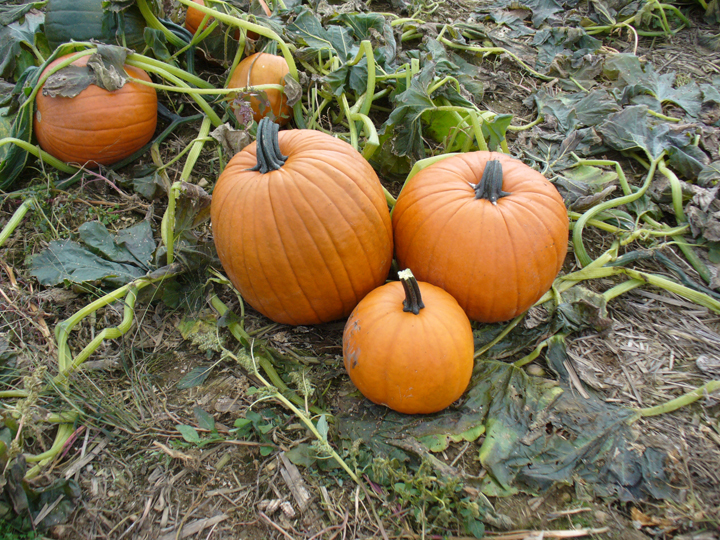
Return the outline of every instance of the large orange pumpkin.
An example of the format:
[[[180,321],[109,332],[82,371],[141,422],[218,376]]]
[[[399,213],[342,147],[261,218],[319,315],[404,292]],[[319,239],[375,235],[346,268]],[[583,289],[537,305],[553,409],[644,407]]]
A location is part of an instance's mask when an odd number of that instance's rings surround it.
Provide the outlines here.
[[[401,281],[388,283],[372,291],[358,305],[347,320],[343,336],[343,356],[345,368],[353,382],[363,395],[375,403],[385,405],[396,411],[409,414],[437,412],[447,407],[460,397],[469,383],[473,367],[474,342],[471,324],[465,313],[452,296],[440,288],[427,283],[417,282],[408,269],[399,273]]]
[[[228,88],[243,88],[251,86],[269,84],[279,84],[285,86],[284,78],[289,72],[289,67],[284,57],[266,53],[258,52],[242,60],[236,67],[232,74],[228,83]],[[272,111],[274,121],[280,125],[285,125],[290,119],[292,109],[287,103],[287,98],[283,92],[273,89],[264,90],[267,99],[250,95],[249,101],[254,120],[258,122]]]
[[[390,216],[378,177],[364,158],[347,143],[324,133],[311,130],[291,130],[278,133],[278,125],[264,118],[258,128],[258,140],[234,156],[220,176],[212,194],[211,215],[215,246],[222,265],[229,278],[250,305],[273,321],[295,325],[328,322],[347,316],[366,294],[384,282],[388,274],[392,257],[392,237]]]
[[[481,151],[462,154],[445,159],[426,168],[409,180],[399,195],[393,214],[393,226],[397,261],[401,268],[411,268],[418,279],[437,285],[454,296],[472,320],[489,323],[508,320],[524,312],[548,290],[561,268],[567,251],[568,233],[568,215],[563,201],[555,187],[538,172],[508,155]]]
[[[121,88],[111,92],[92,84],[74,97],[51,97],[43,95],[42,89],[37,93],[34,131],[42,149],[62,161],[94,167],[98,164],[110,165],[131,155],[149,142],[155,131],[157,120],[157,95],[154,88],[134,82],[128,82]],[[124,69],[132,77],[150,82],[149,76],[141,69],[126,65]],[[77,66],[86,66],[89,57],[85,56],[72,63]],[[46,72],[68,55],[51,62]]]

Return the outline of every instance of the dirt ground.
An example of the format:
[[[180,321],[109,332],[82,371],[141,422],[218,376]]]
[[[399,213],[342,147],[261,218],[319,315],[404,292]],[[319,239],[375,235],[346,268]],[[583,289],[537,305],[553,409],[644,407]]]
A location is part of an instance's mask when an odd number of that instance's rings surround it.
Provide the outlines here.
[[[81,407],[84,412],[62,454],[30,482],[40,488],[59,478],[75,479],[82,494],[68,520],[44,533],[53,539],[240,539],[471,538],[471,533],[456,526],[427,532],[410,501],[431,500],[404,498],[364,476],[361,486],[327,460],[297,465],[287,457],[313,443],[314,437],[294,414],[275,400],[257,398],[262,382],[235,362],[182,336],[179,328],[189,312],[188,306],[171,307],[147,295],[139,297],[131,330],[119,338],[103,342],[67,390],[60,389],[40,400],[39,415]],[[459,485],[452,499],[431,502],[454,513],[472,504],[489,503],[494,510],[485,522],[486,537],[507,540],[580,537],[631,540],[647,539],[718,540],[720,536],[720,424],[718,395],[709,395],[678,411],[636,421],[638,447],[653,446],[666,450],[675,498],[630,503],[584,496],[579,485],[558,485],[543,493],[486,498],[470,481]],[[661,404],[720,376],[720,314],[663,290],[647,286],[629,291],[608,304],[609,329],[583,331],[567,337],[567,351],[582,383],[608,401],[637,409]],[[77,288],[44,288],[28,273],[28,262],[54,238],[72,234],[87,220],[100,219],[116,231],[146,218],[158,228],[167,204],[163,201],[150,202],[128,188],[91,179],[66,190],[42,189],[47,174],[34,165],[19,187],[35,183],[45,211],[29,215],[0,251],[0,333],[19,350],[16,369],[24,375],[44,366],[52,373],[57,365],[56,325],[87,305],[93,296]],[[272,349],[279,374],[290,384],[290,371],[305,373],[315,389],[310,402],[332,416],[354,390],[342,367],[342,321],[311,327],[275,325],[246,305],[245,330]],[[653,63],[658,72],[673,69],[705,83],[720,72],[720,54],[698,44],[713,29],[695,12],[695,25],[670,38],[640,37],[637,43],[628,31],[602,37],[607,47],[619,52],[633,52]],[[480,108],[516,114],[517,123],[529,123],[536,115],[524,100],[538,88],[553,84],[525,76],[508,57],[489,57],[482,65],[498,78],[489,82]],[[452,442],[434,457],[461,472],[465,480],[484,476],[478,455],[484,436],[471,441]],[[78,352],[105,328],[119,325],[124,315],[118,302],[103,308],[80,324],[70,337],[71,350]],[[241,309],[237,298],[226,286],[199,289],[195,314],[214,315],[207,298],[212,290],[237,314]],[[436,21],[466,20],[476,7],[474,2],[440,2],[431,17]],[[55,428],[38,420],[25,446],[41,453],[53,443]],[[198,126],[186,126],[160,149],[165,163],[196,136]],[[193,181],[210,187],[216,178],[214,153],[205,148]],[[177,386],[195,368],[214,365],[203,385],[182,389]],[[258,414],[257,431],[240,438],[232,430],[251,410]],[[9,219],[20,201],[0,195],[0,229]],[[596,255],[609,247],[606,235],[588,232],[587,243]],[[670,248],[667,254],[692,278],[700,279],[678,251]],[[532,375],[549,376],[542,355],[525,368]],[[215,420],[214,430],[201,427],[194,409],[199,407]],[[194,426],[201,440],[189,443],[177,426]],[[522,137],[510,132],[508,142],[512,153],[521,151]],[[379,12],[398,10],[397,5],[369,3],[364,8]],[[587,285],[600,292],[615,283],[607,278]],[[562,273],[579,269],[571,250]],[[398,193],[397,180],[380,178],[391,192]],[[167,169],[171,179],[180,175],[181,162]],[[645,261],[642,268],[662,273],[665,269]],[[205,281],[194,277],[182,284],[190,288]],[[210,228],[205,224],[200,237],[210,239]],[[334,436],[331,422],[330,441],[347,450]],[[509,360],[520,358],[533,350],[528,348]],[[295,366],[285,372],[283,361]]]

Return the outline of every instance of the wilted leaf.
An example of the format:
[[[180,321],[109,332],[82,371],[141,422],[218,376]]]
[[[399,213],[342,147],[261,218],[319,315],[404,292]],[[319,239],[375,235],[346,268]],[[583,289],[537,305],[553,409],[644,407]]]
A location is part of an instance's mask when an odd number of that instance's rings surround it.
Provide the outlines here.
[[[665,136],[670,128],[667,124],[652,122],[649,118],[647,106],[642,105],[628,107],[620,112],[611,115],[598,127],[598,131],[602,136],[605,144],[617,150],[623,151],[628,150],[643,150],[651,160],[657,158],[668,146]]]
[[[17,360],[17,352],[11,349],[7,340],[1,333],[0,335],[0,383],[8,383],[17,376],[16,368]],[[3,453],[0,449],[0,455]]]
[[[28,12],[35,7],[34,2],[15,5],[4,5],[0,6],[0,26],[6,26],[21,19]]]
[[[704,167],[698,176],[698,184],[704,187],[707,187],[711,185],[717,185],[720,181],[720,161],[716,161],[709,164]]]
[[[600,90],[594,90],[588,93],[578,93],[551,95],[543,89],[532,96],[541,115],[549,122],[553,117],[561,131],[566,133],[577,128],[595,126],[599,124],[611,114],[617,112],[620,108],[613,97],[605,89]]]
[[[651,63],[647,63],[643,66],[640,61],[635,55],[624,53],[610,56],[605,63],[605,73],[618,81],[618,87],[615,92],[621,104],[638,103],[636,96],[647,94],[651,96],[661,104],[670,103],[682,108],[692,117],[698,117],[702,103],[702,92],[696,83],[692,82],[679,87],[675,87],[676,77],[675,71],[662,74],[657,73]]]
[[[144,220],[136,224],[120,231],[116,235],[111,234],[101,222],[96,221],[83,223],[78,229],[80,238],[90,250],[110,261],[135,265],[147,271],[154,252],[156,248],[156,244],[153,235],[152,229],[148,221]]]
[[[118,263],[101,258],[72,240],[52,241],[48,248],[32,259],[30,274],[38,279],[41,285],[52,286],[64,283],[80,283],[104,281],[110,285],[121,286],[147,273],[138,267],[133,265]]]
[[[229,123],[226,123],[213,130],[210,134],[214,139],[220,142],[226,155],[231,157],[251,143],[251,138],[249,132],[246,130],[237,130],[231,127]]]

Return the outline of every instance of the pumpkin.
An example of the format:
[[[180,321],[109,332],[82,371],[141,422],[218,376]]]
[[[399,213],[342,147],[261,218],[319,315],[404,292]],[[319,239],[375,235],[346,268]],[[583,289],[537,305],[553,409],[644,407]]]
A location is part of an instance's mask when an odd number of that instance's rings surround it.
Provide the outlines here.
[[[214,241],[219,259],[229,278],[249,305],[275,322],[297,325],[323,323],[346,317],[366,294],[384,282],[388,274],[392,257],[392,237],[390,217],[379,179],[370,165],[352,146],[327,134],[312,130],[291,130],[278,133],[278,125],[266,118],[259,123],[257,140],[235,155],[219,177],[212,195],[211,216]]]
[[[111,92],[92,84],[74,97],[52,97],[44,95],[42,89],[37,94],[34,121],[34,131],[41,148],[58,159],[69,163],[86,164],[91,167],[112,164],[131,155],[149,142],[155,131],[157,120],[157,95],[155,89],[138,83],[128,82],[121,88]],[[126,73],[135,78],[150,81],[146,71],[125,64]],[[72,63],[76,66],[86,66],[89,57],[85,56]],[[52,61],[43,74],[67,56]]]
[[[471,320],[488,323],[508,320],[526,311],[548,290],[562,267],[567,250],[568,236],[568,214],[562,198],[554,186],[539,173],[516,159],[504,154],[479,151],[457,155],[435,163],[408,180],[398,197],[393,213],[393,227],[397,262],[401,268],[412,268],[418,279],[439,286],[455,297]]]
[[[441,288],[427,283],[417,281],[410,270],[399,271],[400,281],[388,283],[370,292],[354,309],[345,326],[343,336],[343,354],[344,366],[352,381],[362,394],[374,403],[384,405],[398,412],[412,414],[437,412],[447,407],[460,397],[468,385],[473,369],[474,342],[470,321],[455,299]]]
[[[88,41],[92,39],[105,43],[122,45],[122,36],[118,34],[118,16],[102,10],[102,0],[48,0],[45,12],[45,34],[51,47],[55,49],[58,45],[72,41]],[[141,51],[145,48],[144,34],[145,20],[137,7],[133,6],[122,12],[124,34],[127,47]],[[106,16],[108,21],[103,26],[103,20]]]
[[[289,72],[289,68],[285,59],[281,56],[259,52],[243,59],[236,67],[232,74],[228,83],[228,88],[239,88],[267,84],[276,84],[285,85],[284,78]],[[264,90],[265,96],[250,96],[248,101],[253,112],[253,118],[257,123],[271,112],[276,123],[284,125],[289,121],[292,108],[288,105],[286,95],[281,91],[273,89]]]
[[[185,21],[185,26],[192,34],[196,34],[204,18],[205,13],[191,6],[187,9]],[[264,0],[257,0],[267,16],[270,17],[272,14]],[[256,41],[259,37],[257,33],[253,32],[248,32],[248,37]],[[194,3],[204,6],[205,4],[203,0],[193,0]],[[235,33],[235,39],[239,39],[239,29]]]

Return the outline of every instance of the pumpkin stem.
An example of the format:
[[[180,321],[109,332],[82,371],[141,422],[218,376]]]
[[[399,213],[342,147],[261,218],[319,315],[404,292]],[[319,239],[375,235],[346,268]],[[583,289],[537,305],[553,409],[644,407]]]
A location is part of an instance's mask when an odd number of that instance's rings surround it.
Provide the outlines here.
[[[280,152],[278,135],[279,129],[279,125],[266,117],[260,120],[257,130],[256,150],[257,156],[257,164],[249,170],[254,171],[258,171],[264,174],[268,172],[280,169],[288,158]]]
[[[397,273],[405,291],[406,297],[403,303],[403,312],[411,312],[416,315],[418,315],[420,310],[424,308],[425,306],[422,300],[420,289],[418,283],[410,269],[406,269]]]
[[[502,163],[498,160],[491,160],[486,163],[480,182],[477,184],[469,184],[475,191],[475,199],[487,199],[495,206],[498,199],[511,194],[502,190],[503,173],[502,172]]]

